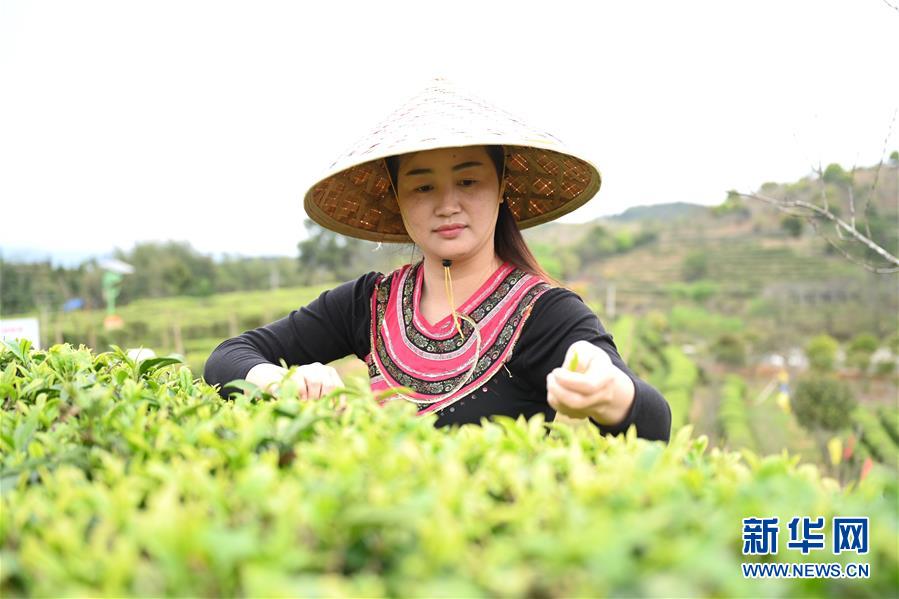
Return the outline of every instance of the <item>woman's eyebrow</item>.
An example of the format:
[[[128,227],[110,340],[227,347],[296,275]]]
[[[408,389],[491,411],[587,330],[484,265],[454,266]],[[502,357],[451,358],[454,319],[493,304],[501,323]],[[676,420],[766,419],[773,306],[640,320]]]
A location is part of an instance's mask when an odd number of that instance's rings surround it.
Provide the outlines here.
[[[483,166],[483,163],[476,161],[470,161],[461,163],[453,167],[452,170],[456,171],[471,167],[478,166]],[[433,172],[432,169],[426,168],[420,168],[416,169],[412,169],[404,175],[408,176],[424,174],[429,174]]]
[[[483,166],[483,163],[476,161],[470,161],[461,163],[453,167],[452,171],[456,171],[471,167],[478,166]]]

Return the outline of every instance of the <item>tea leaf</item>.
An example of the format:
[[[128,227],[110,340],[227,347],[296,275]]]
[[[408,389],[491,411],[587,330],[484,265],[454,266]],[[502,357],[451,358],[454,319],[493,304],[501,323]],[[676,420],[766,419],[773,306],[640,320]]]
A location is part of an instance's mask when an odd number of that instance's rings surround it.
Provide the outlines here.
[[[140,378],[145,378],[147,374],[164,367],[175,364],[183,364],[183,360],[173,357],[159,357],[142,360],[139,367],[139,374]]]

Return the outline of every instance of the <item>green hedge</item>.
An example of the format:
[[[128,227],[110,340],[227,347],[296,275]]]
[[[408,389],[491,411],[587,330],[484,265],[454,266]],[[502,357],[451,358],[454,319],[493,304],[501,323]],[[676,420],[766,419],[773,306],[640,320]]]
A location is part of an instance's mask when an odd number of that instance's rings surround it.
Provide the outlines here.
[[[658,388],[670,405],[672,413],[672,428],[676,430],[689,422],[692,397],[699,375],[698,369],[694,362],[678,347],[673,345],[665,345],[663,352],[667,366],[665,376]]]
[[[863,407],[857,407],[853,413],[853,419],[856,425],[861,431],[861,441],[866,447],[875,459],[893,468],[899,468],[899,447],[892,437],[881,419],[871,411]]]
[[[765,457],[708,448],[706,437],[692,438],[690,427],[681,428],[668,445],[636,438],[633,430],[616,438],[601,436],[595,427],[498,418],[478,426],[434,429],[434,416],[417,417],[413,406],[399,400],[379,408],[368,389],[348,389],[345,405],[333,397],[301,403],[287,384],[278,398],[262,397],[256,392],[225,401],[183,366],[159,361],[132,362],[118,350],[95,356],[88,350],[56,345],[47,351],[31,351],[24,345],[0,349],[2,504],[0,512],[0,593],[11,595],[348,596],[520,596],[543,597],[620,595],[705,596],[884,596],[895,594],[897,575],[897,482],[895,473],[878,466],[859,484],[844,488],[787,453]],[[779,554],[760,560],[870,562],[871,579],[752,580],[741,577],[742,517],[778,515],[783,526],[794,515],[871,517],[869,556],[802,555],[781,543]]]
[[[747,385],[741,378],[735,375],[727,375],[722,390],[722,394],[719,409],[718,419],[728,447],[736,449],[742,447],[751,449],[755,447],[755,441],[749,421],[746,401]]]

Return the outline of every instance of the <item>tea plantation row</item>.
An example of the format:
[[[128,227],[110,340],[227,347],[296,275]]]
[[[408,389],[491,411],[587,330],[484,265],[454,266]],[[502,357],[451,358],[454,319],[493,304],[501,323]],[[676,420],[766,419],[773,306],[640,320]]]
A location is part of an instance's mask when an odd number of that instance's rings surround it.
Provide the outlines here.
[[[894,473],[877,465],[861,483],[844,488],[786,453],[764,457],[720,451],[682,427],[667,445],[627,436],[602,437],[594,427],[501,418],[455,429],[434,429],[434,416],[417,417],[413,406],[397,400],[380,404],[367,388],[349,388],[343,395],[303,403],[288,382],[274,398],[253,391],[226,401],[184,367],[163,359],[135,363],[119,350],[98,355],[63,344],[35,352],[24,343],[0,348],[2,503],[0,514],[0,591],[3,595],[520,596],[545,597],[614,595],[701,596],[888,596],[897,592],[897,481]],[[785,547],[786,522],[795,515],[870,517],[870,553],[862,556],[813,550],[807,557]],[[870,563],[870,579],[757,580],[742,578],[741,561]],[[762,557],[742,555],[742,518],[779,516],[782,527],[779,553]]]

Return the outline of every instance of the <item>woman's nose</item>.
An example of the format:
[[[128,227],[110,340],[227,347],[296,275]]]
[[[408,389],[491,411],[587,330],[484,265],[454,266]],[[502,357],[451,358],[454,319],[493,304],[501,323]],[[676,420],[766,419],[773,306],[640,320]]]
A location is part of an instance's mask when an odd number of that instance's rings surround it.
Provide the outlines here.
[[[454,186],[450,186],[439,194],[436,210],[438,215],[454,214],[459,211],[460,207],[458,193]]]

